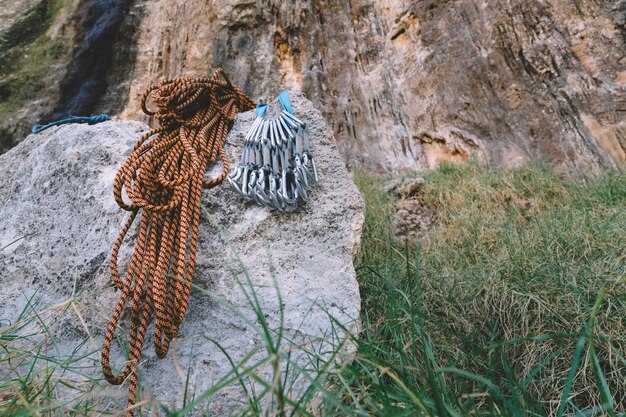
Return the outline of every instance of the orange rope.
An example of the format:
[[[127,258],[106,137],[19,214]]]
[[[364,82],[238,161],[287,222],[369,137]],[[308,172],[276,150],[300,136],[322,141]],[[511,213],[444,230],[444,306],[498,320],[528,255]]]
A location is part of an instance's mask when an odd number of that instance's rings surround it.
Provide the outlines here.
[[[138,386],[137,371],[147,328],[155,312],[154,348],[158,357],[162,358],[167,354],[171,340],[178,336],[179,328],[186,313],[196,259],[202,187],[210,187],[218,184],[227,176],[229,165],[222,148],[236,113],[254,108],[255,104],[218,69],[211,78],[181,78],[163,81],[150,87],[142,96],[142,108],[145,113],[156,118],[161,125],[143,135],[117,173],[114,184],[114,197],[119,206],[131,213],[113,246],[110,265],[112,277],[116,288],[121,289],[121,294],[106,330],[101,358],[104,376],[110,384],[119,385],[129,378],[128,408],[134,406]],[[110,366],[110,351],[117,324],[130,297],[130,325],[129,358],[120,374],[115,375]],[[123,239],[141,210],[141,221],[138,237],[124,281],[117,270],[118,255]],[[223,172],[215,178],[205,180],[204,175],[208,164],[216,164],[218,155],[223,163]],[[158,108],[155,113],[146,109],[146,99],[151,95]],[[132,203],[123,202],[124,191]],[[127,415],[134,415],[131,409]]]

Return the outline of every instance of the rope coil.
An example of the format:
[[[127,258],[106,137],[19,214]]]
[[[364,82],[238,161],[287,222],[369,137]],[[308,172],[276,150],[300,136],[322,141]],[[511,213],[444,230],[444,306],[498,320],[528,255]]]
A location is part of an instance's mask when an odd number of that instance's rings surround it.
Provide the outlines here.
[[[212,77],[168,79],[150,87],[143,95],[141,103],[142,111],[159,121],[160,126],[143,134],[117,173],[114,182],[114,196],[118,205],[131,213],[113,246],[110,264],[111,274],[115,286],[121,293],[105,333],[101,362],[104,375],[109,383],[118,385],[129,379],[128,408],[134,407],[138,384],[137,369],[147,329],[154,313],[155,319],[154,346],[157,357],[162,358],[167,354],[172,339],[176,338],[187,310],[196,258],[202,187],[211,187],[221,183],[228,173],[229,165],[223,150],[229,129],[237,113],[255,108],[255,103],[228,79],[223,70],[217,69]],[[130,303],[130,335],[128,360],[120,373],[114,374],[110,362],[111,345],[120,318],[127,303]],[[124,281],[120,276],[117,265],[119,251],[125,236],[139,214],[141,221],[137,240]],[[219,156],[223,164],[223,171],[219,176],[206,180],[204,176],[207,166],[216,163]],[[150,95],[157,107],[156,111],[148,110],[146,103]],[[124,202],[124,193],[130,198],[130,203]],[[133,411],[129,410],[127,415],[132,417]]]

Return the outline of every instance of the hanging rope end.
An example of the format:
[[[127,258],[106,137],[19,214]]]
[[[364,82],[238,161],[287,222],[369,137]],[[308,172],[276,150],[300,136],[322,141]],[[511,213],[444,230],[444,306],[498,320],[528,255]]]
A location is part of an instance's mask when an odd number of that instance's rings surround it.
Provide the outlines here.
[[[46,125],[34,125],[31,130],[32,134],[37,134],[44,130],[46,127]]]

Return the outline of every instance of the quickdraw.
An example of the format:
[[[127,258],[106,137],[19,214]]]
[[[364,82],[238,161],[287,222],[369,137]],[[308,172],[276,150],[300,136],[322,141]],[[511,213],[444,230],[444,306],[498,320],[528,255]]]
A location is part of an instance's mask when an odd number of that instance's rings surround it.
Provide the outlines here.
[[[241,160],[234,172],[227,177],[232,188],[245,198],[252,200],[263,206],[287,212],[297,210],[299,200],[307,201],[309,197],[309,187],[311,183],[317,183],[319,179],[317,167],[309,146],[309,132],[306,124],[294,115],[288,91],[283,91],[278,97],[282,110],[278,116],[272,118],[267,115],[268,104],[259,104],[256,109],[257,116],[245,138]]]

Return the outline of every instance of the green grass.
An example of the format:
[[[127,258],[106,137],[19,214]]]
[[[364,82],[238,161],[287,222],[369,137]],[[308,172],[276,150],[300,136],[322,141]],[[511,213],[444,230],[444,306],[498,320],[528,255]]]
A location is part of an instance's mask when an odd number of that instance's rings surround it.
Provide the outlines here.
[[[390,220],[395,201],[380,191],[382,180],[357,174],[357,182],[367,201],[366,224],[357,268],[363,299],[364,332],[360,344],[360,355],[395,375],[391,380],[378,373],[378,383],[372,384],[373,367],[358,362],[363,368],[352,383],[359,403],[366,401],[382,410],[374,415],[413,415],[422,408],[411,399],[409,393],[432,405],[431,412],[437,415],[458,414],[553,415],[605,407],[609,414],[626,412],[626,340],[624,283],[626,235],[626,176],[617,172],[590,179],[564,180],[545,168],[532,166],[510,171],[490,170],[475,163],[462,166],[445,165],[425,176],[426,183],[418,198],[436,213],[435,226],[414,242],[397,242],[392,235]]]
[[[435,222],[414,241],[401,241],[393,236],[391,223],[396,199],[380,191],[384,179],[356,174],[356,181],[365,198],[367,210],[361,249],[355,263],[362,296],[362,333],[345,337],[346,329],[338,321],[329,337],[329,353],[307,352],[309,361],[295,361],[283,330],[270,328],[254,291],[253,278],[245,275],[240,285],[256,318],[240,315],[242,322],[256,330],[264,342],[237,362],[229,356],[233,369],[206,392],[188,393],[178,407],[151,404],[167,416],[189,416],[199,412],[224,387],[235,383],[245,393],[239,415],[246,416],[502,416],[623,415],[626,409],[626,297],[624,292],[626,232],[626,175],[615,171],[593,178],[563,179],[544,167],[532,166],[508,171],[471,164],[460,166],[445,165],[425,176],[426,183],[417,198],[435,213]],[[0,415],[100,415],[117,411],[124,400],[93,395],[105,383],[78,367],[79,355],[55,355],[52,327],[62,312],[73,314],[72,299],[53,315],[26,313],[19,325],[0,328],[0,369],[17,369],[9,381],[0,382]],[[353,361],[340,360],[338,345],[353,344],[357,349]],[[294,396],[293,387],[305,379],[312,387]],[[258,377],[260,369],[271,370],[269,381]],[[61,384],[70,402],[57,400]],[[213,344],[219,349],[219,341],[201,339],[194,343]],[[196,291],[212,297],[207,289],[196,287]],[[216,299],[223,307],[230,308],[227,302]]]
[[[119,408],[123,402],[100,395],[108,388],[106,382],[98,375],[99,365],[88,359],[96,354],[99,350],[92,339],[86,338],[69,353],[61,353],[56,342],[55,334],[61,322],[66,319],[82,320],[78,300],[73,297],[57,305],[45,308],[40,307],[37,297],[29,298],[24,308],[13,323],[1,322],[0,326],[0,416],[72,416],[101,415],[106,410],[115,407]]]

